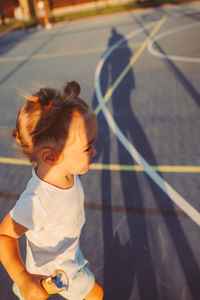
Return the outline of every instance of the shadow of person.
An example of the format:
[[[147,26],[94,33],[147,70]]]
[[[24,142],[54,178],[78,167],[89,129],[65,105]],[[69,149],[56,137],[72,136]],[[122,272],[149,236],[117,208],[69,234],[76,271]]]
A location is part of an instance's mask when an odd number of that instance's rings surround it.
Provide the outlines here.
[[[146,181],[150,187],[153,198],[158,207],[159,215],[163,217],[164,223],[174,244],[190,293],[195,297],[199,289],[192,279],[192,274],[189,270],[187,257],[190,257],[190,263],[195,276],[199,276],[199,270],[196,262],[178,219],[174,217],[173,222],[163,211],[163,203],[167,202],[168,207],[175,217],[176,215],[173,205],[169,199],[148,176],[144,175],[144,179],[140,177],[134,172],[130,172],[120,171],[120,179],[124,204],[125,208],[127,229],[123,226],[114,228],[113,220],[117,216],[113,214],[112,205],[116,202],[112,198],[111,189],[112,181],[110,172],[103,170],[101,176],[102,202],[102,207],[111,208],[103,211],[104,261],[104,299],[132,299],[131,293],[138,293],[141,300],[152,299],[156,300],[166,296],[159,290],[158,296],[158,283],[154,270],[153,257],[157,256],[158,261],[161,261],[163,255],[159,251],[159,237],[153,232],[149,233],[148,225],[149,221],[144,202],[144,194],[141,192],[142,180]],[[155,157],[150,144],[143,129],[132,108],[131,102],[132,98],[132,94],[135,88],[135,80],[133,70],[130,68],[124,79],[120,81],[120,86],[113,91],[112,96],[107,104],[113,115],[114,120],[120,129],[130,142],[135,145],[139,153],[147,160],[150,165],[157,165]],[[112,28],[110,37],[108,43],[108,49],[121,39],[124,39],[123,44],[112,52],[105,63],[102,69],[100,81],[103,96],[106,91],[115,84],[120,77],[124,69],[128,65],[133,54],[124,36]],[[99,137],[97,144],[98,155],[97,159],[102,159],[102,163],[107,164],[111,163],[111,141],[113,137],[109,130],[108,126],[100,113],[97,118],[100,125]],[[123,164],[134,165],[133,159],[117,139],[118,156],[119,164]],[[127,243],[122,243],[120,237],[126,234],[128,230],[129,239]],[[129,210],[130,207],[139,208],[141,213],[132,214]],[[156,243],[152,245],[149,235],[155,239]],[[96,96],[93,97],[93,107],[97,104]],[[182,250],[184,246],[184,253]]]
[[[143,243],[137,242],[137,233],[135,230],[137,221],[133,225],[133,216],[127,212],[126,217],[128,224],[128,229],[131,240],[122,245],[118,234],[113,226],[111,184],[111,173],[107,171],[103,170],[101,176],[102,201],[102,205],[107,207],[110,206],[110,211],[103,211],[104,256],[104,299],[130,299],[135,279],[138,283],[141,299],[147,299],[147,295],[151,295],[154,300],[158,299],[157,294],[155,277],[152,262],[150,251],[144,251]],[[118,123],[125,133],[129,134],[132,130],[132,120],[129,114],[131,109],[130,105],[131,93],[135,87],[135,83],[133,71],[131,69],[126,76],[126,80],[123,80],[120,85],[120,90],[123,90],[123,95],[118,95],[117,89],[113,94],[112,98],[113,112],[115,119]],[[103,94],[116,80],[130,60],[133,55],[125,38],[123,44],[112,53],[109,58],[107,64],[105,64],[101,74],[101,85]],[[121,181],[123,193],[123,199],[126,207],[143,200],[135,173],[120,172]],[[103,119],[102,114],[98,114],[98,119],[100,130],[96,146],[98,151],[98,156],[102,156],[102,163],[107,164],[111,162],[110,158],[111,154],[110,132],[107,124]],[[133,164],[133,160],[127,153],[122,146],[118,143],[119,162],[125,164]],[[148,243],[147,229],[144,216],[140,217],[140,233],[144,244],[149,250]],[[108,43],[108,48],[125,37],[112,27],[111,36]],[[146,266],[147,271],[144,273],[140,272],[141,265]],[[138,263],[137,252],[142,254],[139,260],[142,264]],[[144,290],[144,283],[145,277],[148,281]],[[133,249],[133,242],[136,246],[136,253]],[[94,96],[93,102],[96,106],[96,99]]]

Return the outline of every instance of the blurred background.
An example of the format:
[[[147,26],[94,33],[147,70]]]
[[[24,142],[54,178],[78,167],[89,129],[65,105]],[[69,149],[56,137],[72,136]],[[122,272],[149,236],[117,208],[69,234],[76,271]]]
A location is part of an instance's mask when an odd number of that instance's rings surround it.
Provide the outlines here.
[[[129,10],[136,8],[155,7],[166,4],[176,4],[181,3],[188,2],[188,0],[94,0],[44,0],[45,9],[52,23],[53,22],[63,21],[75,19],[79,17],[85,17],[93,15],[105,14],[118,11]],[[12,29],[20,28],[25,25],[20,23],[26,23],[26,27],[31,27],[37,24],[38,9],[36,0],[0,0],[0,28],[0,32],[6,28],[12,27]],[[7,26],[1,26],[7,24]]]

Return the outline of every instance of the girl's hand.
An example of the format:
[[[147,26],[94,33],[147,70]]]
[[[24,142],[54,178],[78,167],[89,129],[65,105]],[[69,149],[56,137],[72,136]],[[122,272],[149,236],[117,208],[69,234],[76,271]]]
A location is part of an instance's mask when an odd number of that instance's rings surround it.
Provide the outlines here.
[[[50,296],[41,285],[41,280],[48,277],[46,276],[39,275],[33,274],[31,274],[27,272],[20,279],[20,283],[18,282],[17,284],[20,290],[21,296],[26,300],[44,300],[48,298]]]

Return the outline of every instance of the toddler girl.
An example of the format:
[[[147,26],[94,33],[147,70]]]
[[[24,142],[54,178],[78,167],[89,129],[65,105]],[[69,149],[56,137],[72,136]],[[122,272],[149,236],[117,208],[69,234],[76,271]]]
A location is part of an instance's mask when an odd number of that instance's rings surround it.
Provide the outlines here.
[[[85,221],[84,208],[84,193],[78,174],[83,174],[87,172],[90,163],[96,152],[94,145],[97,135],[97,123],[95,115],[86,103],[79,97],[80,87],[76,82],[67,83],[62,93],[50,88],[44,88],[29,98],[19,111],[13,136],[19,145],[22,152],[34,165],[32,172],[32,177],[29,181],[25,190],[13,208],[4,219],[0,225],[0,258],[7,271],[14,282],[14,290],[21,291],[20,299],[33,300],[47,299],[50,295],[41,287],[41,280],[50,275],[57,269],[63,270],[67,274],[69,281],[69,289],[60,293],[64,298],[71,300],[94,299],[99,300],[103,299],[103,291],[101,286],[95,281],[94,276],[87,266],[88,262],[82,255],[79,244],[81,229]],[[18,238],[25,233],[27,242],[26,267],[22,260],[18,245]]]

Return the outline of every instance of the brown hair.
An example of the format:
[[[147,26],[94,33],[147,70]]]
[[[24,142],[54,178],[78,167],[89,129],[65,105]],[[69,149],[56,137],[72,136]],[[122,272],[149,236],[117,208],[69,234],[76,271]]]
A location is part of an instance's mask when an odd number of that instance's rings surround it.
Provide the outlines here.
[[[88,112],[89,106],[79,97],[80,91],[80,87],[78,83],[74,81],[65,84],[63,93],[51,88],[42,88],[35,94],[29,97],[24,105],[19,110],[16,122],[16,129],[12,130],[12,135],[17,143],[18,143],[23,154],[33,163],[37,161],[36,155],[39,148],[42,145],[52,142],[61,148],[68,135],[68,131],[73,112],[77,111],[84,115]]]

